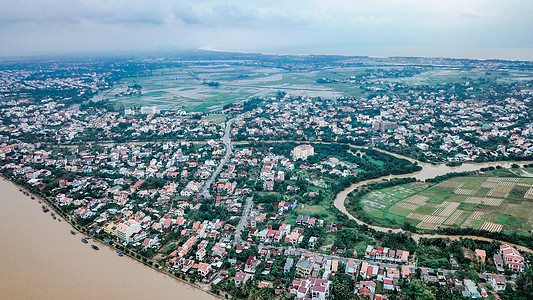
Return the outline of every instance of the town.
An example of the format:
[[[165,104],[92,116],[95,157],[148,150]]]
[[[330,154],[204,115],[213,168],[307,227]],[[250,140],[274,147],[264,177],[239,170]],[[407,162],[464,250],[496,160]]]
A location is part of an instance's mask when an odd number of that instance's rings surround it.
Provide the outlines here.
[[[495,61],[490,67],[479,61],[478,77],[418,86],[405,80],[436,68],[432,65],[364,68],[360,74],[346,77],[336,74],[313,79],[313,85],[358,86],[360,96],[312,97],[279,90],[270,95],[228,102],[216,112],[166,108],[157,105],[121,106],[124,97],[143,97],[141,85],[129,86],[127,91],[110,99],[91,100],[124,78],[149,76],[152,71],[182,65],[172,62],[157,63],[144,62],[110,65],[91,63],[65,67],[43,65],[44,70],[0,71],[0,170],[3,176],[40,198],[74,228],[132,258],[222,298],[243,299],[461,299],[465,298],[524,299],[532,298],[531,242],[520,232],[507,232],[503,225],[491,238],[447,236],[426,237],[447,226],[448,215],[431,227],[424,227],[428,222],[396,224],[405,231],[381,231],[355,221],[332,205],[338,194],[353,184],[382,179],[387,186],[394,183],[391,176],[406,176],[405,182],[423,183],[408,176],[422,169],[421,163],[456,165],[472,162],[516,161],[511,172],[494,168],[467,175],[491,178],[514,176],[512,187],[507,179],[491,183],[509,186],[505,199],[521,178],[532,177],[529,162],[533,156],[531,109],[533,81],[496,80],[517,66]],[[290,69],[318,70],[320,63],[289,61],[277,65]],[[405,192],[407,196],[391,203],[416,210],[424,205],[413,203],[399,204],[415,192]],[[379,218],[359,210],[361,217],[376,222]],[[531,190],[524,190],[521,201],[530,201]],[[217,79],[217,85],[201,88],[218,88],[228,83]],[[497,231],[483,227],[479,232],[489,234]],[[448,214],[459,216],[465,209],[453,214],[459,203]],[[263,68],[273,63],[261,61]]]

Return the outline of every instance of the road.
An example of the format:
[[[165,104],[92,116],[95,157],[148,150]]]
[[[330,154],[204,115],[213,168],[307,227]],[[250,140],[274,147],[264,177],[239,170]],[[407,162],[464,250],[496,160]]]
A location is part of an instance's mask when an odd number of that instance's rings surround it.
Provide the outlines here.
[[[221,171],[223,167],[227,164],[230,158],[232,153],[231,136],[231,127],[236,118],[234,118],[227,121],[226,125],[225,132],[221,140],[225,144],[226,152],[215,171],[212,175],[205,183],[201,193],[205,198],[211,198],[210,189],[211,186]]]
[[[252,199],[254,198],[252,197],[247,197],[247,198],[244,211],[242,216],[236,228],[235,233],[234,245],[243,245],[245,242],[247,245],[247,242],[243,241],[241,237],[241,233],[245,226],[248,220],[249,216],[253,203]]]

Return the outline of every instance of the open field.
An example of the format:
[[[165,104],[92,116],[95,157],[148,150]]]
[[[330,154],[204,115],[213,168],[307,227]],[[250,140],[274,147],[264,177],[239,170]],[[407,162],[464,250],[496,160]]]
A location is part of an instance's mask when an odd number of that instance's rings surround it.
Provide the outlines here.
[[[251,97],[258,96],[271,96],[282,90],[294,96],[303,96],[329,98],[344,97],[360,97],[365,96],[366,91],[362,90],[360,84],[342,81],[365,74],[370,69],[389,69],[394,67],[386,66],[342,67],[326,68],[315,70],[296,70],[292,71],[275,67],[245,65],[231,61],[213,61],[202,64],[194,64],[186,63],[180,66],[170,68],[153,70],[150,75],[137,76],[124,78],[118,82],[109,90],[99,92],[92,100],[96,101],[106,99],[117,102],[125,107],[157,106],[161,109],[170,110],[182,109],[187,111],[206,112],[216,112],[221,111],[223,106],[230,103],[239,103]],[[451,68],[441,68],[433,69],[429,68],[418,75],[395,78],[380,78],[374,79],[382,82],[393,81],[412,85],[445,83],[456,80],[461,80],[465,76],[474,78],[488,76],[484,72],[459,70]],[[116,96],[120,93],[126,92],[129,85],[138,84],[142,86],[142,95],[130,96]],[[317,79],[323,78],[341,81],[333,83],[317,83]],[[512,77],[522,80],[527,79],[526,74],[518,72]],[[217,82],[219,86],[208,86],[208,82]],[[496,78],[499,74],[495,73],[489,76]],[[381,83],[376,85],[384,87]]]
[[[206,121],[220,124],[225,122],[227,118],[227,115],[219,114],[212,114],[210,115],[206,115],[202,117],[201,121]]]
[[[392,223],[401,224],[407,222],[421,229],[435,229],[441,227],[456,227],[480,229],[495,232],[503,231],[507,233],[529,234],[533,229],[533,178],[527,177],[476,177],[472,176],[453,178],[436,184],[423,186],[420,182],[401,185],[370,192],[361,199],[365,212],[378,223],[388,224]]]
[[[221,111],[223,106],[230,103],[239,103],[253,96],[265,96],[274,95],[277,91],[282,90],[294,95],[330,98],[334,96],[359,95],[359,87],[353,86],[344,86],[338,91],[333,90],[336,86],[326,86],[316,83],[317,78],[323,77],[322,71],[309,72],[297,71],[288,71],[272,67],[255,67],[214,62],[207,65],[190,65],[179,67],[156,70],[149,76],[132,77],[121,80],[112,89],[99,93],[93,100],[109,99],[128,107],[151,106],[155,105],[162,109],[182,109],[187,111],[208,112]],[[142,96],[114,96],[128,90],[128,86],[138,84],[142,86]],[[207,82],[219,82],[218,86],[208,86]]]

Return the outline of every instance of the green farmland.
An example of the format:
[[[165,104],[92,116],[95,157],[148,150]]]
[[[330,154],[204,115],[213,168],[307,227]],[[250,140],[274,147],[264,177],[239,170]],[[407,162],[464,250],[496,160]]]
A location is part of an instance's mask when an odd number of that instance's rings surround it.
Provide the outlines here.
[[[494,232],[516,233],[522,235],[529,235],[533,228],[533,178],[507,177],[470,176],[454,178],[435,184],[416,182],[373,191],[363,196],[360,201],[364,211],[376,224],[389,225],[400,225],[406,222],[420,229],[426,229],[430,230],[447,227],[474,228]]]

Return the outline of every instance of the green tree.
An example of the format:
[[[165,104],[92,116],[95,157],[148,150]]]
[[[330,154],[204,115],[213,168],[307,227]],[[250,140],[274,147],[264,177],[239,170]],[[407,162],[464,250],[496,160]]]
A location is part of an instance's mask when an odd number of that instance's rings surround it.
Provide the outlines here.
[[[516,289],[517,293],[522,296],[529,300],[533,298],[533,269],[529,268],[527,270],[521,273],[518,277],[516,281],[517,288]]]

